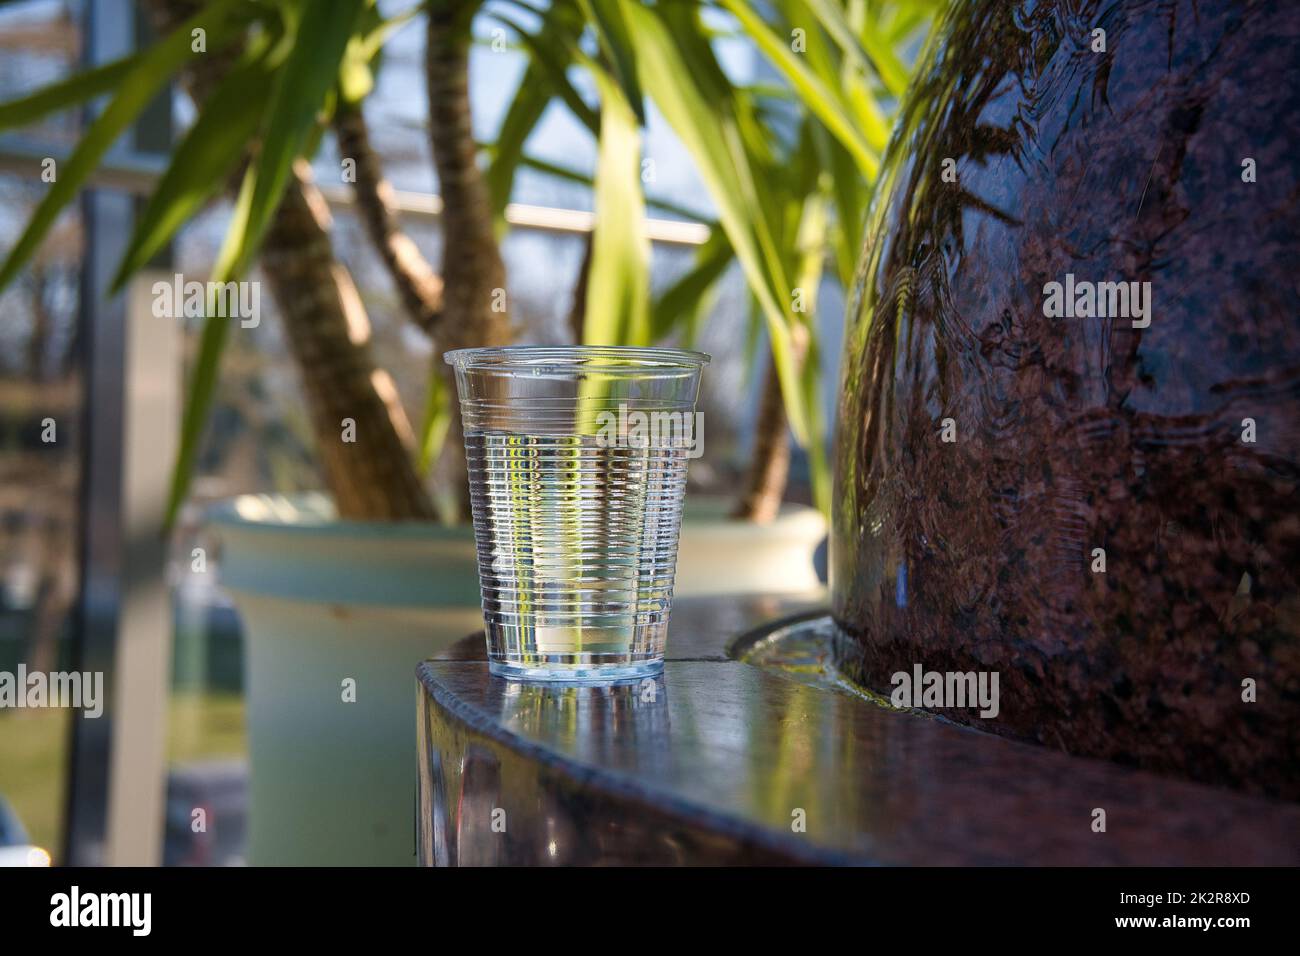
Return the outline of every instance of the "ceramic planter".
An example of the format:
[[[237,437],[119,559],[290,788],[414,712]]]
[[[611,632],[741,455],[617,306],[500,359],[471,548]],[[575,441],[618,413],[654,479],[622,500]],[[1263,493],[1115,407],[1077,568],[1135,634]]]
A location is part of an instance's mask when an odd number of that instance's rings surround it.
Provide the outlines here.
[[[248,495],[218,507],[212,522],[221,542],[221,579],[242,615],[246,640],[246,700],[251,772],[249,862],[254,865],[413,865],[412,804],[415,782],[414,668],[418,662],[482,626],[472,529],[428,525],[337,522],[321,495],[288,499]]]

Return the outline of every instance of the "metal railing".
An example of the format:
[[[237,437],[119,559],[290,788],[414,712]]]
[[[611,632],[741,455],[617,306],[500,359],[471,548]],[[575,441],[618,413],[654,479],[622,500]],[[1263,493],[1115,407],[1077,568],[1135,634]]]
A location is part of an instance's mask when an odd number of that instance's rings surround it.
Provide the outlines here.
[[[166,168],[167,158],[137,154],[107,156],[87,182],[88,187],[118,190],[137,195],[149,195]],[[591,232],[595,223],[595,214],[586,211],[511,202],[505,209],[505,219],[511,226],[527,230],[580,235]],[[49,144],[39,144],[17,136],[0,137],[0,170],[35,179],[40,179],[43,162],[50,157],[61,165],[71,152],[66,149],[52,149]],[[697,246],[708,240],[710,229],[705,224],[647,217],[646,230],[650,241],[670,245]],[[442,199],[436,194],[395,190],[392,203],[401,215],[416,221],[437,221],[443,213]],[[344,210],[357,204],[353,190],[341,184],[318,184],[330,207]]]

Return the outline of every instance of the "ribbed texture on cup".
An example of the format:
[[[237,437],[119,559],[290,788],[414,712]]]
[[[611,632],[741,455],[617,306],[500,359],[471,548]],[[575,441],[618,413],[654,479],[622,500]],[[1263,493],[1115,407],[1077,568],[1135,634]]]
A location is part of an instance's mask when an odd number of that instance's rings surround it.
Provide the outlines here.
[[[490,631],[518,632],[521,652],[549,656],[560,654],[615,654],[632,650],[636,630],[665,622],[670,610],[687,461],[684,449],[601,447],[594,436],[467,432],[466,441],[485,620]],[[663,647],[641,649],[653,653]]]

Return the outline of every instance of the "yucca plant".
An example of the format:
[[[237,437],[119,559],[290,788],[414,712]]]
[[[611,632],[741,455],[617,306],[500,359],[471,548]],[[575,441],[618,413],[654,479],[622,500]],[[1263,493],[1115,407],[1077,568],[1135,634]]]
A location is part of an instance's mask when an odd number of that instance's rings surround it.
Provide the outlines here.
[[[528,158],[524,143],[550,102],[558,99],[589,129],[598,146],[594,190],[597,221],[579,281],[574,329],[587,344],[647,344],[669,337],[690,338],[714,283],[734,261],[743,273],[770,348],[754,463],[738,515],[760,520],[772,515],[784,489],[788,429],[809,452],[818,504],[827,506],[814,315],[825,262],[847,284],[892,107],[908,78],[900,48],[915,42],[938,3],[853,0],[775,0],[771,3],[601,0],[463,2],[427,0],[385,17],[374,0],[143,0],[160,38],[139,53],[0,106],[0,132],[101,96],[108,97],[0,267],[0,288],[12,282],[110,147],[168,81],[179,80],[200,107],[142,212],[117,276],[119,287],[163,249],[180,228],[223,192],[234,196],[234,212],[210,278],[219,284],[244,276],[259,256],[302,380],[324,477],[343,519],[430,520],[436,515],[421,470],[443,449],[437,480],[460,493],[465,486],[458,419],[439,357],[448,348],[508,342],[512,334],[499,241],[515,172],[525,165],[583,181],[587,177]],[[331,245],[330,218],[307,165],[330,127],[355,168],[354,186],[363,223],[400,293],[405,312],[436,344],[429,408],[418,430],[406,419],[391,379],[370,354],[367,316]],[[415,16],[425,20],[430,141],[443,205],[443,260],[435,269],[403,231],[365,124],[364,102],[386,38]],[[652,300],[645,205],[676,206],[643,192],[640,132],[652,102],[686,144],[718,217],[693,269]],[[478,16],[503,23],[530,58],[496,141],[483,148],[472,138],[467,58]],[[209,302],[187,400],[170,504],[173,515],[184,497],[212,402],[230,322]],[[746,37],[774,66],[773,83],[739,86],[720,67],[713,40],[722,32]],[[344,448],[337,438],[344,417],[356,421],[355,443]],[[585,71],[599,100],[581,95],[574,72]]]

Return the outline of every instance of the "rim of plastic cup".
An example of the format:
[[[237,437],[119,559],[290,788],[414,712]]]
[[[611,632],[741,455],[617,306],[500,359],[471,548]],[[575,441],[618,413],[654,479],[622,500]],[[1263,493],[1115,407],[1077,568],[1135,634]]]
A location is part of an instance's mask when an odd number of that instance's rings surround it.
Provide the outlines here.
[[[611,346],[534,346],[519,345],[449,350],[444,356],[445,361],[459,369],[535,368],[540,365],[573,367],[589,371],[624,372],[670,368],[691,368],[702,367],[712,362],[709,354],[693,350],[653,347]]]

